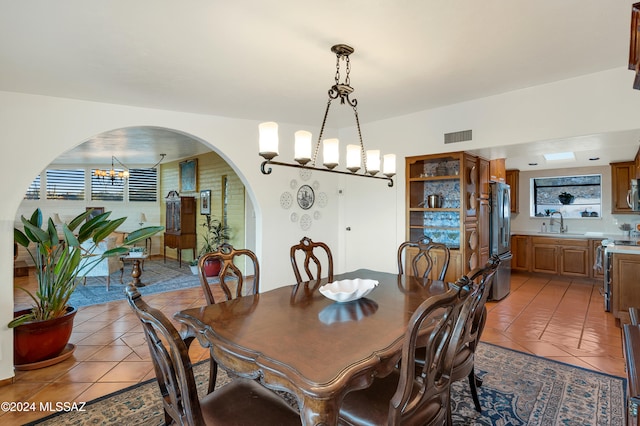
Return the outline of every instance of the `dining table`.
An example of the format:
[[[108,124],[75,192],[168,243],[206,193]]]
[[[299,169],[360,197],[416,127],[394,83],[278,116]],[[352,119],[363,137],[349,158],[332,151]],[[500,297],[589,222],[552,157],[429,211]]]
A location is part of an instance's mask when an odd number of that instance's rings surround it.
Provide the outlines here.
[[[258,294],[244,296],[225,302],[183,310],[175,314],[174,318],[192,330],[202,346],[210,348],[210,354],[220,367],[236,375],[260,380],[262,384],[271,389],[289,392],[297,398],[302,425],[337,425],[341,401],[348,392],[369,387],[376,377],[384,377],[392,372],[401,356],[404,335],[411,315],[423,301],[431,296],[445,292],[450,287],[446,282],[405,275],[361,269],[336,275],[334,281],[360,278],[376,280],[379,284],[366,297],[350,302],[335,302],[319,292],[319,287],[327,283],[327,279],[284,286]]]

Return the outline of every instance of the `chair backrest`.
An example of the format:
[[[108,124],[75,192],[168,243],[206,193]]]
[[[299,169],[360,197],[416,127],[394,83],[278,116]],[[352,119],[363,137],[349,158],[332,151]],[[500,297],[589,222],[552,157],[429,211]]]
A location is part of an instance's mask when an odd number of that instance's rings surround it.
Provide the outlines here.
[[[481,268],[477,268],[469,273],[469,277],[463,276],[459,282],[466,285],[474,282],[480,279],[475,286],[470,303],[471,307],[469,311],[462,337],[460,341],[460,345],[469,344],[474,352],[479,341],[486,321],[487,311],[485,306],[490,292],[494,276],[501,260],[494,254],[489,260],[485,266]]]
[[[323,268],[322,267],[323,259],[326,263],[327,267],[327,277],[330,283],[333,281],[333,260],[330,248],[324,242],[313,242],[309,237],[305,237],[300,240],[300,243],[291,247],[290,252],[290,257],[294,273],[298,284],[307,281],[315,280],[319,281],[322,277]],[[304,254],[304,259],[300,262],[306,277],[302,277],[300,266],[298,262],[298,254]],[[318,256],[319,253],[322,260]],[[313,267],[311,264],[313,261]]]
[[[430,237],[426,236],[422,239],[417,241],[408,241],[404,242],[399,246],[397,256],[398,270],[400,275],[404,275],[404,264],[406,260],[408,248],[418,248],[417,254],[410,261],[411,271],[414,276],[428,278],[435,265],[432,250],[442,251],[442,264],[436,272],[436,278],[440,280],[444,280],[448,268],[450,257],[450,250],[445,244],[433,242]]]
[[[165,412],[165,422],[168,414],[177,424],[204,424],[191,363],[186,346],[178,332],[167,317],[160,311],[149,306],[142,299],[140,294],[135,286],[129,284],[126,290],[128,302],[141,321],[150,352],[162,398]]]
[[[236,249],[230,244],[224,243],[218,247],[217,251],[203,254],[200,258],[198,263],[200,280],[208,305],[217,303],[211,288],[204,265],[211,260],[220,262],[220,267],[217,277],[220,287],[224,294],[220,301],[227,301],[244,295],[257,294],[259,290],[260,271],[258,259],[252,251],[247,249]],[[245,270],[244,275],[238,265],[244,266]]]
[[[410,424],[425,424],[427,419],[422,416],[430,417],[435,414],[426,407],[431,406],[438,407],[440,417],[445,419],[449,402],[449,387],[451,383],[451,373],[459,340],[462,334],[464,323],[470,304],[466,303],[471,293],[471,288],[467,285],[459,286],[457,282],[445,293],[426,299],[413,314],[409,321],[404,340],[400,365],[400,377],[397,389],[390,402],[388,424],[401,424],[404,420],[411,419]],[[426,344],[426,359],[423,367],[416,369],[415,362],[416,346]]]

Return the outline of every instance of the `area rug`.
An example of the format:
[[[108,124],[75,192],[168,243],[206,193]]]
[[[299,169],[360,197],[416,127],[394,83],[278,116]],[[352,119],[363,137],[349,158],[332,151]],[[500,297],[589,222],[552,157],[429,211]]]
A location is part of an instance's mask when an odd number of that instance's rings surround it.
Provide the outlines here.
[[[455,425],[498,425],[505,426],[528,425],[609,425],[622,426],[624,422],[626,379],[576,367],[488,344],[482,342],[477,353],[476,368],[484,381],[479,393],[483,413],[476,413],[466,380],[455,383],[452,389],[453,421]],[[163,411],[158,388],[155,379],[87,403],[83,412],[74,412],[54,415],[29,424],[60,425],[98,424],[105,425],[163,425]],[[196,380],[200,394],[205,391],[208,375],[208,361],[195,366]],[[231,379],[223,372],[219,372],[217,387]],[[294,398],[288,395],[287,400],[295,406]]]
[[[140,278],[145,285],[139,288],[140,293],[144,295],[164,292],[199,286],[199,277],[193,274],[187,263],[180,267],[176,260],[167,260],[166,264],[162,259],[146,259],[144,265],[144,269]],[[110,290],[106,291],[106,277],[88,277],[84,286],[81,282],[76,288],[69,302],[70,306],[81,307],[125,299],[124,291],[128,283],[132,281],[131,275],[131,264],[127,263],[124,268],[123,283],[120,283],[120,270],[110,275]]]

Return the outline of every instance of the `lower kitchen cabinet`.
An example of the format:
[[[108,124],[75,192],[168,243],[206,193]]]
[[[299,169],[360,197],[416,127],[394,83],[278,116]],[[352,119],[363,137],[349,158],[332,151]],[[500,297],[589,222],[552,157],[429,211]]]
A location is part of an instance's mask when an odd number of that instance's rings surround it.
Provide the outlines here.
[[[531,267],[530,262],[531,257],[530,250],[530,236],[516,235],[511,237],[511,250],[513,256],[510,269],[529,272]]]
[[[593,257],[591,253],[593,246],[589,239],[579,239],[548,237],[531,237],[523,235],[513,235],[512,240],[512,250],[513,254],[512,269],[531,272],[549,273],[567,276],[588,278],[592,276]]]
[[[637,254],[613,253],[612,265],[611,288],[611,311],[616,318],[619,318],[621,323],[630,323],[628,307],[640,307],[640,285],[638,279],[640,276],[640,258]]]

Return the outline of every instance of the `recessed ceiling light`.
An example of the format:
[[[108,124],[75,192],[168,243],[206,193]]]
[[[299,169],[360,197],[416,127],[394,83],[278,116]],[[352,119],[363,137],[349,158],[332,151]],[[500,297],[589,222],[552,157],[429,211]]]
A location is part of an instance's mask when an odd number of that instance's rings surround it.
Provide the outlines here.
[[[596,161],[600,159],[600,157],[590,157],[589,160],[592,161]]]
[[[536,166],[539,164],[535,162],[532,162],[527,164],[530,166]]]
[[[575,156],[573,152],[562,152],[560,153],[543,154],[545,158],[545,160],[550,161],[572,160],[575,160]]]

